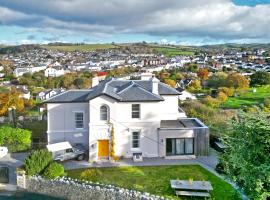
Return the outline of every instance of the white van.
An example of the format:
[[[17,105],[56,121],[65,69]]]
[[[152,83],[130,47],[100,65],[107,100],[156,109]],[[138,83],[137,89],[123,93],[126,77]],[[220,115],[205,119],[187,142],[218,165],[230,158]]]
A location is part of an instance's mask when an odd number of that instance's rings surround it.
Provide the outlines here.
[[[46,146],[49,152],[52,152],[53,159],[57,161],[63,161],[72,159],[83,160],[86,158],[85,150],[74,147],[68,142],[61,142],[59,143],[50,144]]]

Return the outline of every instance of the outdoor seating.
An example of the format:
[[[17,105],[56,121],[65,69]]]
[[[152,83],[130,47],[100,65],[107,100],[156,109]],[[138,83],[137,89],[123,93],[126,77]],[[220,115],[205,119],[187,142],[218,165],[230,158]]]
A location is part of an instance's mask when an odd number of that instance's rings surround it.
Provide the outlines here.
[[[172,180],[170,181],[171,185],[171,188],[174,189],[177,196],[189,196],[206,197],[210,197],[210,195],[209,191],[211,191],[214,189],[209,181],[201,181],[183,180]]]

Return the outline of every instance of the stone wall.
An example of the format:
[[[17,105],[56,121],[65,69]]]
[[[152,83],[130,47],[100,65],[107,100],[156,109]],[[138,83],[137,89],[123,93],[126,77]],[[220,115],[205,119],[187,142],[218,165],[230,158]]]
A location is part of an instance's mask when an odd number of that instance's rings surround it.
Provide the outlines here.
[[[73,200],[85,200],[89,199],[94,200],[164,200],[165,198],[163,197],[151,195],[147,193],[142,193],[137,191],[124,189],[110,185],[106,185],[98,183],[89,182],[87,181],[83,182],[69,178],[60,178],[55,180],[51,180],[45,179],[41,177],[31,177],[26,179],[26,190],[30,192],[38,193],[61,198]]]

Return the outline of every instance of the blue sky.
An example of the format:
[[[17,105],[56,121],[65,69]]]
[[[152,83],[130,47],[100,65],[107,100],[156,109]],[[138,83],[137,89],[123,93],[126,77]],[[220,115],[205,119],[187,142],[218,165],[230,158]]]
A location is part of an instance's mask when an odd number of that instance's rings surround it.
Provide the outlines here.
[[[266,43],[270,42],[270,0],[188,0],[124,0],[106,0],[102,1],[98,0],[48,0],[44,1],[40,0],[0,0],[0,44],[44,43],[55,42],[83,42],[85,43],[136,42],[144,41],[174,44],[195,45],[211,44],[232,42],[237,43],[251,43],[255,42]]]

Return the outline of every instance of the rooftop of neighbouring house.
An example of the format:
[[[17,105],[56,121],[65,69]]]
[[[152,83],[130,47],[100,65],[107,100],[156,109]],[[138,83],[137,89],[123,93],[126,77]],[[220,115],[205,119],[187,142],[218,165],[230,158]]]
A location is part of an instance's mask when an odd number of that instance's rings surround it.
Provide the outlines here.
[[[161,128],[173,128],[177,129],[186,128],[199,128],[206,127],[202,122],[197,119],[193,118],[181,118],[183,119],[173,120],[161,120],[160,127]]]

